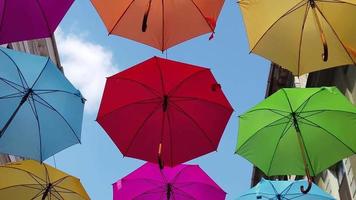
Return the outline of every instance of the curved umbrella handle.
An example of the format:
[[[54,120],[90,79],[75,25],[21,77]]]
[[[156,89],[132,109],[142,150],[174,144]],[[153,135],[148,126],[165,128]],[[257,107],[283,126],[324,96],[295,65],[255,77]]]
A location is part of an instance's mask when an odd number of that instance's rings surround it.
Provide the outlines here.
[[[308,177],[308,185],[306,189],[304,189],[304,186],[301,186],[300,189],[303,194],[306,194],[311,190],[312,186],[312,181],[310,177]]]

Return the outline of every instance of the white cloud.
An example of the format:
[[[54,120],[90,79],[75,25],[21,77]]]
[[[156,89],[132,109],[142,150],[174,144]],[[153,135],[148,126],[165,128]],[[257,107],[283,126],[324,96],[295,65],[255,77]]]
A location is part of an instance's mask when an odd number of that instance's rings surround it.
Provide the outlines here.
[[[118,69],[113,60],[113,53],[101,45],[88,40],[85,36],[72,33],[66,34],[60,29],[57,29],[55,34],[59,53],[61,60],[61,65],[63,66],[65,74],[70,81],[79,89],[87,100],[85,107],[85,111],[91,114],[97,112],[104,87],[106,79],[106,77],[118,72]]]

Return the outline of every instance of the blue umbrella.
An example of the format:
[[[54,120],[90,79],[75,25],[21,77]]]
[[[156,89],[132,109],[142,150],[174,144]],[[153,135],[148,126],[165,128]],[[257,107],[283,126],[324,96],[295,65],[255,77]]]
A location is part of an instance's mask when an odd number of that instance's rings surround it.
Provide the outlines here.
[[[67,80],[63,74],[49,58],[31,55],[3,48],[0,48],[0,148],[0,152],[32,159],[42,161],[64,149],[80,142],[83,113],[84,104],[85,100],[77,89]]]
[[[292,181],[271,181],[262,179],[257,185],[249,190],[244,194],[237,199],[240,200],[254,200],[258,199],[265,200],[320,200],[332,200],[336,199],[329,194],[325,192],[314,184],[308,194],[304,194],[300,191],[300,187],[308,184],[306,180]]]

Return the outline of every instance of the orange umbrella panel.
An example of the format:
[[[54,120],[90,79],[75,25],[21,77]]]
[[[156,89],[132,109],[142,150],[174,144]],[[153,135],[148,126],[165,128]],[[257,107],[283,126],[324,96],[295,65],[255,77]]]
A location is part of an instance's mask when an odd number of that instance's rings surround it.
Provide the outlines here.
[[[163,51],[173,46],[198,36],[208,33],[214,33],[216,23],[225,0],[136,0],[91,0],[103,21],[110,35],[111,34],[118,35],[153,47]]]

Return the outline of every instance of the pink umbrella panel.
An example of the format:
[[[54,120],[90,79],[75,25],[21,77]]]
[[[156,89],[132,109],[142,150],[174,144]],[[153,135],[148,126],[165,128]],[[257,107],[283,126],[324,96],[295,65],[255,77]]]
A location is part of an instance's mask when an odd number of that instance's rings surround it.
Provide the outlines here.
[[[172,168],[170,167],[165,167],[162,171],[157,164],[146,163],[135,171],[113,184],[114,200],[222,200],[226,198],[226,193],[197,165],[186,165],[182,164]]]

